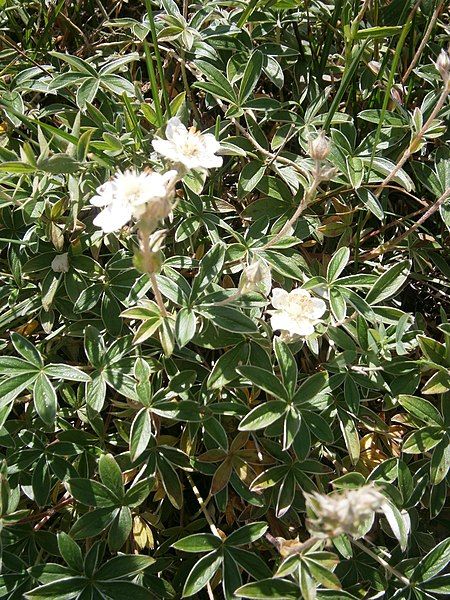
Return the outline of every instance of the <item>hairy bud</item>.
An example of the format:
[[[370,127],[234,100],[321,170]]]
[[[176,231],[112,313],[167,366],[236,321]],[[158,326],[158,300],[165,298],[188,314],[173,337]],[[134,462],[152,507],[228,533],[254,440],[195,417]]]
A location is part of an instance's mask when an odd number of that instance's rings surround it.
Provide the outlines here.
[[[439,72],[444,82],[447,83],[450,77],[450,56],[448,52],[442,49],[437,59],[435,64],[436,68]]]
[[[328,156],[330,151],[330,140],[326,137],[325,132],[321,131],[317,137],[309,142],[309,154],[314,160],[321,161],[325,160]]]
[[[386,500],[383,495],[373,483],[354,490],[345,490],[339,493],[335,493],[330,495],[315,493],[305,495],[308,514],[313,514],[315,518],[310,518],[307,523],[310,533],[318,537],[337,537],[344,533],[356,538],[360,536],[360,528],[364,526],[368,519],[373,519],[376,512],[381,512]]]
[[[271,278],[270,269],[267,264],[266,264],[260,260],[256,260],[243,269],[239,284],[239,289],[242,294],[248,293],[256,291],[266,295],[270,291],[271,285]]]

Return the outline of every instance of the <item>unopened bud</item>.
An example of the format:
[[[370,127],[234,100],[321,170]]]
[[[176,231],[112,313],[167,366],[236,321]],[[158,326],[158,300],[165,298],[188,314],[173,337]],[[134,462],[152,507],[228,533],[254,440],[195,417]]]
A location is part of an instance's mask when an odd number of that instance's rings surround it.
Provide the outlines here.
[[[317,137],[309,143],[309,153],[312,159],[319,161],[325,160],[328,156],[330,152],[330,140],[326,137],[325,132],[321,131]]]
[[[445,83],[449,80],[450,74],[450,56],[448,52],[442,49],[436,61],[435,65]]]
[[[244,294],[256,291],[266,295],[269,293],[271,286],[271,279],[270,268],[260,260],[256,260],[243,269],[239,284],[239,289],[243,295]]]

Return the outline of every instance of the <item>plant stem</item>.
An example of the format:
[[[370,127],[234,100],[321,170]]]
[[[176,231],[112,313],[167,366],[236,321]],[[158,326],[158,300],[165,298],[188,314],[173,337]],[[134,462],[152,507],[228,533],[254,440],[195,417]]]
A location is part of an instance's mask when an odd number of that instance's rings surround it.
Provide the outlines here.
[[[199,491],[192,478],[189,474],[186,474],[188,480],[199,504],[200,508],[204,515],[212,533],[217,537],[221,539],[218,530],[213,521],[210,515]]]
[[[408,587],[411,585],[409,580],[402,574],[398,570],[393,567],[386,561],[377,554],[373,552],[358,540],[352,538],[351,542],[380,564],[386,570],[399,579],[402,583]]]
[[[261,250],[265,250],[271,247],[286,235],[290,228],[294,226],[294,225],[316,193],[320,180],[318,176],[315,176],[310,188],[306,190],[298,207],[293,216],[289,219],[278,233],[261,248]]]
[[[151,264],[151,253],[149,245],[149,238],[151,231],[147,228],[141,226],[140,233],[143,261],[143,265],[149,276],[154,296],[163,318],[169,317],[168,316],[161,293],[159,288],[154,270]]]
[[[359,260],[368,260],[395,249],[398,243],[420,227],[427,219],[437,211],[440,207],[450,196],[450,188],[448,188],[435,203],[433,203],[423,215],[416,222],[413,226],[387,244],[381,245],[369,252],[359,257]]]
[[[431,18],[428,26],[426,31],[416,52],[407,70],[402,78],[402,84],[405,84],[410,75],[412,71],[416,65],[427,43],[430,36],[441,11],[444,5],[444,0],[441,0],[437,7],[435,9]]]
[[[167,317],[168,314],[164,305],[163,299],[158,285],[155,273],[149,273],[150,280],[155,298],[161,313],[162,317]]]
[[[169,118],[171,117],[170,110],[170,103],[167,91],[165,85],[164,75],[162,65],[161,56],[159,50],[157,35],[153,13],[151,5],[151,0],[145,0],[145,3],[149,20],[151,35],[152,39],[159,78],[159,81],[166,110]]]
[[[414,136],[409,145],[394,168],[375,191],[375,195],[378,197],[384,188],[395,176],[415,150],[417,150],[417,145],[420,141],[444,105],[447,98],[450,92],[450,81],[446,81],[443,89],[437,103],[430,116],[421,128],[418,133]]]

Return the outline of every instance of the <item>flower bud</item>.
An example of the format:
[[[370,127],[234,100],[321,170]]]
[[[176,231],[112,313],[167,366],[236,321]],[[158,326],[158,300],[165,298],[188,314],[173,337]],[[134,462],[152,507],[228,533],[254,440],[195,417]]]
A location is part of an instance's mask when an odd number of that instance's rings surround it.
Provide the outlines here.
[[[330,150],[330,140],[326,137],[325,132],[321,131],[317,137],[313,140],[309,142],[309,153],[312,159],[319,161],[323,161],[328,157]]]
[[[264,294],[265,296],[270,291],[271,285],[271,279],[270,270],[268,266],[260,260],[256,260],[243,269],[239,284],[239,289],[242,294],[250,293],[256,291]]]
[[[445,83],[449,80],[450,74],[450,56],[448,52],[442,49],[436,61],[435,65]]]

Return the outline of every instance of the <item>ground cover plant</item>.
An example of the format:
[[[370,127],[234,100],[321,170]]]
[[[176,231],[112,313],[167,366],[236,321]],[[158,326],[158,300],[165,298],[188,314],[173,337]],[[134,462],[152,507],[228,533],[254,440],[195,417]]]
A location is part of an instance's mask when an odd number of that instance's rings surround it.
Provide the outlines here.
[[[180,0],[0,0],[0,472],[1,554],[0,599],[63,600],[213,598],[301,599],[439,599],[450,593],[449,481],[450,449],[450,160],[448,123],[450,107],[449,6],[444,0],[324,0]]]

